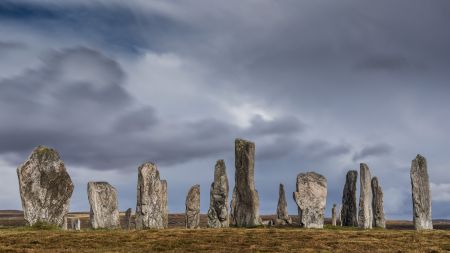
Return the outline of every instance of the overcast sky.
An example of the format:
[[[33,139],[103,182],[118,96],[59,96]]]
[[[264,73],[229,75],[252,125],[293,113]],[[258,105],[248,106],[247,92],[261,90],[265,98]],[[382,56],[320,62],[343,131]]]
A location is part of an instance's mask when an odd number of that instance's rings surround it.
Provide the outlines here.
[[[162,178],[168,180],[170,212],[183,212],[185,196],[190,186],[200,183],[202,212],[206,212],[209,205],[209,190],[216,160],[225,158],[230,185],[234,186],[234,139],[240,137],[256,142],[255,176],[262,214],[276,213],[279,183],[285,183],[290,214],[296,214],[297,207],[292,199],[297,173],[313,171],[323,174],[328,180],[327,216],[333,203],[340,204],[346,171],[359,168],[359,162],[367,162],[373,176],[377,176],[384,190],[387,219],[412,219],[410,172],[411,160],[419,153],[428,158],[433,204],[433,218],[450,218],[450,0],[388,0],[367,1],[355,0],[326,1],[308,0],[193,1],[97,0],[2,0],[0,6],[0,209],[21,209],[16,170],[38,144],[48,145],[58,150],[75,185],[71,206],[71,211],[88,210],[87,181],[108,181],[118,189],[120,210],[136,206],[137,167],[145,161],[156,161]]]

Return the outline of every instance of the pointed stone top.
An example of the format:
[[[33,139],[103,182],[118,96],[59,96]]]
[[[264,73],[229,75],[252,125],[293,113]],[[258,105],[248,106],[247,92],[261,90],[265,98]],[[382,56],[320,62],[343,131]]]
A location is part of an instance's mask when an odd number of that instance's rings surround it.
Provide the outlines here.
[[[418,153],[415,159],[415,161],[420,165],[418,166],[423,166],[425,165],[426,167],[427,162],[426,158],[423,156],[419,154]]]
[[[51,148],[41,145],[40,145],[36,147],[32,152],[29,159],[41,161],[50,160],[60,160],[60,157],[58,153],[55,149]]]
[[[360,163],[360,168],[369,168],[367,164],[365,163]]]
[[[305,178],[310,179],[314,181],[316,181],[321,184],[325,186],[326,187],[327,180],[326,179],[324,176],[315,172],[305,172],[307,173],[302,173],[298,174],[297,178],[297,182],[298,182],[300,178],[307,179]]]
[[[90,181],[89,183],[88,181],[88,186],[90,185],[101,186],[99,185],[109,186],[113,188],[115,188],[108,183],[109,182],[104,181],[100,181],[94,182],[96,181]]]
[[[334,202],[333,207],[335,208],[337,206]]]

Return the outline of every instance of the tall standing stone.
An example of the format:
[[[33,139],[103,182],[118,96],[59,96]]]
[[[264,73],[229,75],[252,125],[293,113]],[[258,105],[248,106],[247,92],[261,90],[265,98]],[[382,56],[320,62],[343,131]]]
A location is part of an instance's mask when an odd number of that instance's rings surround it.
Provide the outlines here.
[[[369,168],[366,164],[362,163],[360,165],[360,197],[359,204],[358,223],[358,227],[366,229],[371,229],[373,220],[372,201],[372,197],[371,178],[372,180],[371,174]]]
[[[379,184],[378,179],[377,177],[373,177],[371,183],[373,197],[372,201],[373,219],[373,226],[376,227],[382,228],[386,228],[384,212],[383,197],[383,192],[381,187]]]
[[[226,172],[226,168],[224,160],[218,160],[215,166],[214,177],[214,181],[211,185],[210,196],[210,206],[208,212],[208,227],[213,228],[220,228],[229,227],[228,201],[229,187],[228,179]]]
[[[279,186],[279,196],[277,208],[277,219],[276,224],[282,224],[280,225],[290,224],[292,223],[292,219],[290,218],[288,214],[287,203],[285,193],[284,186],[285,185],[281,184]]]
[[[133,228],[132,223],[132,209],[130,208],[128,208],[125,213],[124,222],[124,229],[127,229],[128,230]]]
[[[104,228],[111,229],[120,227],[120,214],[118,208],[117,192],[115,188],[106,182],[89,182],[87,189],[88,194],[88,198],[90,205],[90,223],[91,227],[95,229],[100,228]]]
[[[159,229],[164,228],[164,217],[163,213],[164,209],[163,204],[163,193],[162,195],[163,187],[160,178],[159,172],[155,164],[151,163],[145,163],[138,168],[137,200],[135,219],[136,229]]]
[[[299,224],[306,228],[323,228],[324,220],[324,212],[326,204],[327,190],[327,181],[325,177],[317,173],[313,172],[309,172],[305,173],[300,173],[297,177],[296,190],[293,194],[294,199],[298,206]]]
[[[337,226],[337,208],[336,204],[333,204],[332,211],[332,226]]]
[[[262,220],[259,215],[259,198],[258,193],[255,188],[254,177],[255,144],[246,140],[236,139],[235,142],[235,184],[231,206],[231,220],[232,224],[238,227],[251,227],[261,225]]]
[[[168,211],[169,213],[168,206],[168,202],[167,181],[165,180],[161,180],[161,184],[162,190],[161,194],[162,196],[162,212],[163,222],[164,228],[168,228]]]
[[[357,170],[349,170],[346,176],[346,180],[343,192],[341,211],[340,218],[341,216],[341,226],[358,227],[357,212],[356,186],[358,174]]]
[[[426,230],[433,229],[432,218],[432,206],[431,195],[428,172],[427,169],[427,163],[426,158],[418,154],[412,162],[410,175],[411,179],[412,192],[413,212],[413,219],[414,225],[416,230]]]
[[[70,177],[66,170],[64,163],[56,150],[43,146],[37,146],[33,151],[27,160],[23,164],[19,166],[17,170],[21,200],[25,219],[30,226],[38,222],[44,222],[56,225],[62,227],[64,226],[64,217],[67,215],[74,186]]]
[[[194,229],[199,228],[200,222],[200,184],[199,186],[198,184],[191,187],[187,195],[185,204],[186,208],[185,220],[186,228],[190,229]]]

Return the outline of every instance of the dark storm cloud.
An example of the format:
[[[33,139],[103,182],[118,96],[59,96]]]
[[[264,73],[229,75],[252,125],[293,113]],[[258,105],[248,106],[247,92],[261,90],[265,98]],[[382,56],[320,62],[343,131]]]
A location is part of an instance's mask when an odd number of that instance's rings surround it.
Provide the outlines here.
[[[91,44],[112,51],[122,51],[135,54],[144,48],[162,51],[169,45],[168,41],[176,32],[178,36],[188,36],[189,27],[170,18],[155,12],[143,12],[138,6],[128,5],[117,2],[101,2],[101,1],[66,3],[58,1],[54,2],[26,1],[8,1],[0,1],[0,21],[29,28],[34,31],[38,31],[49,36],[61,36],[65,38],[88,38]]]
[[[389,145],[388,144],[380,143],[381,144],[377,144],[364,147],[361,151],[356,153],[353,157],[353,161],[357,161],[368,157],[381,156],[387,155],[392,153],[393,148]]]

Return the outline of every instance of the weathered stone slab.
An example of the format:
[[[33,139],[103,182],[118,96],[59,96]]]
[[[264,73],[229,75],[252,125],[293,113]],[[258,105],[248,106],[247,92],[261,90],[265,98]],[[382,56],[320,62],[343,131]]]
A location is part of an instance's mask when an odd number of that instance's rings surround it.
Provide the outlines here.
[[[226,168],[224,160],[218,160],[215,166],[214,181],[211,185],[210,196],[210,206],[208,212],[208,227],[213,228],[222,228],[229,227],[228,201],[229,187],[228,179],[226,172]]]
[[[133,228],[132,219],[132,209],[130,208],[128,208],[125,213],[124,222],[124,229],[128,230]]]
[[[341,216],[341,226],[358,227],[357,212],[356,186],[358,174],[357,170],[349,170],[346,176],[346,180],[343,192],[341,211],[340,218]]]
[[[167,188],[168,188],[166,180],[161,180],[161,187],[162,205],[162,215],[164,228],[168,228],[168,216],[169,212],[168,207],[168,195]]]
[[[358,223],[358,227],[366,229],[371,229],[372,227],[373,217],[372,204],[372,200],[373,194],[372,196],[371,179],[372,179],[371,174],[369,168],[366,164],[362,163],[360,165],[360,197],[359,204]]]
[[[337,226],[337,208],[336,204],[333,204],[332,211],[332,226]]]
[[[327,182],[326,178],[319,174],[314,172],[308,172],[306,173],[300,173],[297,177],[296,190],[293,194],[294,199],[298,207],[299,221],[300,225],[306,228],[323,228],[324,218],[324,212],[326,204],[327,190]]]
[[[200,184],[199,186],[198,184],[191,187],[187,195],[185,204],[186,208],[186,214],[185,218],[186,228],[190,229],[194,229],[199,228],[200,222]]]
[[[427,162],[426,158],[418,154],[412,162],[410,174],[411,180],[412,191],[413,213],[413,222],[416,230],[428,230],[433,229],[432,218],[432,206],[431,195],[428,172],[427,166]]]
[[[117,197],[117,192],[115,188],[106,182],[89,182],[87,188],[89,204],[90,204],[90,222],[91,228],[97,229],[102,228],[112,229],[120,227],[120,222]]]
[[[274,223],[277,225],[281,225],[292,224],[292,220],[289,216],[288,214],[287,203],[285,193],[284,186],[285,185],[281,184],[279,186],[279,196],[277,208],[277,218]]]
[[[373,197],[372,201],[373,219],[373,227],[384,228],[386,228],[384,212],[383,197],[383,192],[377,177],[373,177],[371,183]]]
[[[240,227],[251,227],[261,225],[262,220],[259,215],[259,198],[258,193],[255,188],[254,177],[255,144],[246,140],[236,139],[235,142],[235,165],[236,169],[235,174],[235,184],[231,206],[231,224]]]
[[[137,200],[135,219],[136,229],[160,229],[164,228],[164,217],[163,213],[164,209],[163,204],[164,203],[162,191],[162,185],[159,172],[155,164],[151,163],[145,163],[138,168]]]
[[[68,213],[70,201],[74,187],[71,178],[67,172],[64,164],[56,150],[43,146],[37,146],[33,151],[27,160],[23,164],[19,166],[17,170],[21,200],[25,219],[30,226],[38,222],[44,222],[62,227],[64,226],[64,218]]]

